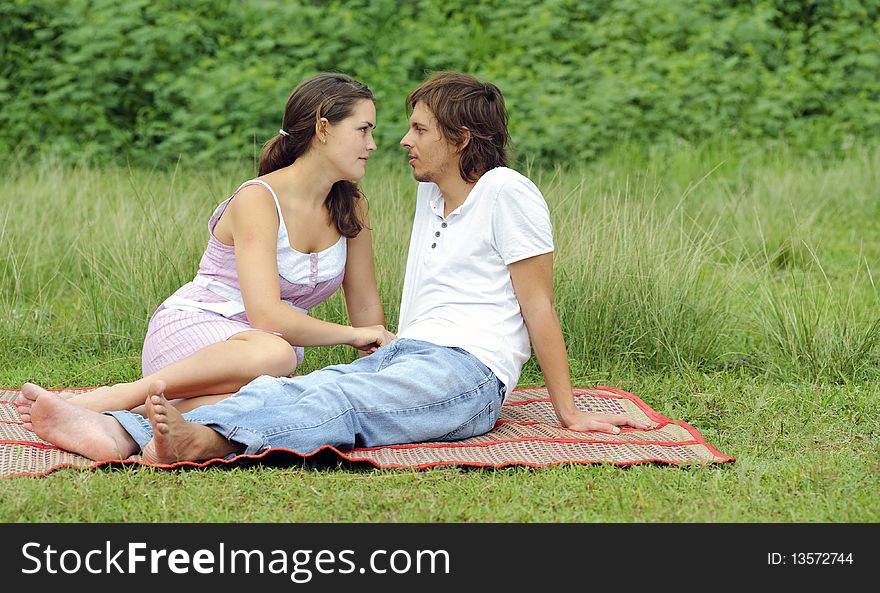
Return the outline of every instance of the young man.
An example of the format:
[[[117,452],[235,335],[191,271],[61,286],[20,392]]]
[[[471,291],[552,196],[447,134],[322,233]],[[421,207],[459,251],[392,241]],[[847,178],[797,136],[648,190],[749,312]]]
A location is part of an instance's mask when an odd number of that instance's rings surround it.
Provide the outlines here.
[[[287,448],[306,454],[326,444],[343,448],[465,438],[487,432],[495,425],[506,392],[517,385],[521,368],[530,355],[530,337],[560,424],[571,429],[619,432],[621,426],[646,427],[624,416],[585,413],[575,407],[561,328],[554,309],[552,285],[552,235],[548,209],[540,192],[530,180],[507,167],[507,116],[499,88],[460,73],[438,73],[414,90],[407,99],[411,127],[400,143],[407,150],[414,175],[420,183],[405,276],[397,339],[372,354],[349,364],[332,366],[297,378],[259,377],[226,400],[181,414],[164,399],[162,381],[153,383],[146,400],[148,420],[128,411],[100,414],[86,410],[28,383],[22,388],[32,407],[22,417],[45,440],[96,460],[125,458],[142,450],[145,462],[160,463],[205,459],[241,453],[255,454],[269,448]]]

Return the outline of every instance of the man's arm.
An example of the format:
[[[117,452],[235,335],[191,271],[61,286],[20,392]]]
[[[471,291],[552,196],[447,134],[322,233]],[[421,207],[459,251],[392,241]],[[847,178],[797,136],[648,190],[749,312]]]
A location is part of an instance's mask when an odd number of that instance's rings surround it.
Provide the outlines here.
[[[574,404],[567,353],[559,320],[555,311],[552,281],[553,260],[551,252],[515,262],[508,266],[512,282],[537,360],[543,373],[553,406],[560,424],[565,427],[584,431],[591,430],[618,433],[620,425],[643,429],[648,426],[622,415],[597,414],[580,411]]]

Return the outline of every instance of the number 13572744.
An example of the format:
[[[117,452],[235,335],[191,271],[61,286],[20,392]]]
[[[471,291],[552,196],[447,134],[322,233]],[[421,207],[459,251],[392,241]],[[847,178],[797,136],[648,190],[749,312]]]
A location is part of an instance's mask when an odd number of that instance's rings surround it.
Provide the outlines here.
[[[850,565],[854,564],[853,554],[844,552],[796,552],[786,553],[770,552],[767,557],[767,563],[770,565]]]

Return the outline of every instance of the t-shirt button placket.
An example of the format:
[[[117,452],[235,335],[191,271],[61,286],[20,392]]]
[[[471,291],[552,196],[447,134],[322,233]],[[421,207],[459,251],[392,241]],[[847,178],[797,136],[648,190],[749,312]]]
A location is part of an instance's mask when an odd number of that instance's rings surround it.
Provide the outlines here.
[[[436,248],[438,243],[436,239],[439,239],[441,236],[441,231],[437,230],[436,230],[434,234],[435,240],[432,244],[431,246],[432,250]],[[445,229],[448,226],[446,222],[442,222],[440,226]]]

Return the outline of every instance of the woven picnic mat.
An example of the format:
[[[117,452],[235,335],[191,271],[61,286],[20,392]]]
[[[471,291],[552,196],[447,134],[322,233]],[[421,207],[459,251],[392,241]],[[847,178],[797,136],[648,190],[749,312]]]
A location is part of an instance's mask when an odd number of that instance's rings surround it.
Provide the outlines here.
[[[507,398],[496,426],[487,434],[453,442],[431,442],[347,450],[325,447],[309,455],[330,453],[351,462],[365,462],[380,468],[425,468],[446,465],[493,467],[523,465],[536,467],[563,464],[608,463],[623,466],[649,462],[669,464],[712,463],[733,462],[734,458],[722,454],[704,440],[698,431],[684,421],[668,419],[655,411],[634,395],[611,387],[575,388],[575,402],[580,409],[592,412],[623,414],[650,425],[647,430],[624,429],[618,434],[576,431],[559,427],[546,388],[524,388],[514,390]],[[15,400],[18,390],[0,390],[0,477],[24,476],[41,476],[63,467],[92,468],[115,464],[144,464],[137,456],[124,461],[96,462],[50,445],[22,426]],[[257,455],[240,455],[231,459],[215,459],[203,462],[182,462],[158,467],[202,467],[213,464],[233,464],[245,460],[259,460],[269,455],[277,462],[278,455],[300,460],[304,457],[287,449],[272,449]]]

